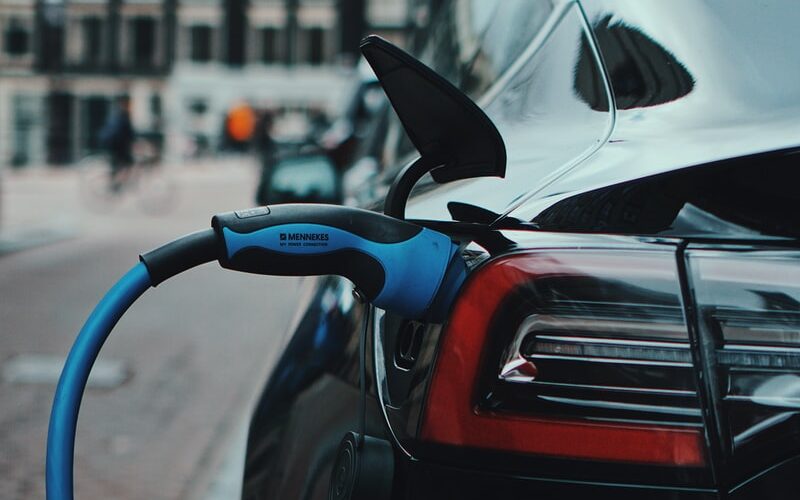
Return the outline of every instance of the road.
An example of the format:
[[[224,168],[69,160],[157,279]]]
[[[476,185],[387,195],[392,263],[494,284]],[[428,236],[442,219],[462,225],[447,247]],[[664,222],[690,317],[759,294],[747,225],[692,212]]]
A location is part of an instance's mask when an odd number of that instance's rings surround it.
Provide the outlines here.
[[[302,285],[299,279],[262,277],[228,272],[213,263],[191,271],[146,293],[122,319],[101,353],[100,359],[125,368],[128,377],[116,388],[90,388],[85,395],[79,421],[76,456],[76,498],[171,499],[237,497],[243,426],[260,385],[275,360],[277,347],[284,338]],[[256,176],[254,167],[241,159],[171,168],[178,184],[177,207],[167,215],[156,217],[143,214],[130,199],[100,214],[84,210],[79,193],[79,180],[74,172],[40,170],[24,174],[6,173],[3,179],[2,235],[8,249],[25,248],[28,240],[40,245],[0,256],[0,363],[5,369],[22,355],[64,356],[88,313],[107,288],[135,262],[138,254],[185,233],[208,227],[212,213],[250,206]],[[44,499],[44,456],[47,422],[54,389],[53,381],[26,382],[7,378],[0,383],[0,499]]]

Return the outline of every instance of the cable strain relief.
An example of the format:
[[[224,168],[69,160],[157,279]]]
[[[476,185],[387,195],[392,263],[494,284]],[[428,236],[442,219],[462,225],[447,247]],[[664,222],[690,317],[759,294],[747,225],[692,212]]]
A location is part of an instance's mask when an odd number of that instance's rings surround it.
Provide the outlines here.
[[[213,228],[189,234],[139,256],[140,261],[146,266],[152,282],[153,287],[168,279],[189,269],[205,263],[217,260],[219,255],[219,247],[216,234]]]

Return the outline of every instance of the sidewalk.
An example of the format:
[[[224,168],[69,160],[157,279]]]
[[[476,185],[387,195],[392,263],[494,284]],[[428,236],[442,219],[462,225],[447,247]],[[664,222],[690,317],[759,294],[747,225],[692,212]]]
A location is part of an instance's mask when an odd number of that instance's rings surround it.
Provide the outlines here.
[[[85,392],[76,449],[76,498],[148,498],[156,500],[238,498],[241,485],[246,429],[252,403],[271,368],[297,300],[299,280],[223,272],[215,265],[199,267],[145,295],[118,325],[98,361],[124,365],[124,382],[109,389],[96,385]],[[26,245],[51,241],[60,234],[70,240],[0,257],[0,424],[0,499],[26,500],[43,499],[45,437],[56,378],[46,373],[54,364],[41,362],[63,357],[91,307],[112,282],[135,262],[137,254],[188,232],[209,226],[212,214],[250,206],[258,177],[257,165],[233,158],[206,163],[174,166],[178,203],[170,213],[156,217],[143,213],[133,201],[102,214],[85,209],[78,193],[78,172],[47,168],[10,172],[3,178],[3,237],[16,235]],[[39,362],[17,364],[19,359]]]
[[[85,199],[81,198],[81,172],[77,167],[59,167],[32,166],[17,170],[8,168],[0,168],[0,256],[22,250],[65,240],[79,235],[87,230],[93,230],[99,225],[115,224],[128,217],[139,217],[141,213],[131,195],[125,195],[120,203],[113,205],[111,213],[98,213],[97,209],[90,210]],[[180,188],[199,184],[208,184],[228,173],[235,179],[256,175],[253,160],[246,157],[226,157],[166,165],[167,172],[175,181],[180,193]],[[178,211],[187,208],[186,200],[179,200]],[[172,216],[172,211],[163,216]]]
[[[81,211],[77,194],[78,180],[77,172],[68,168],[33,167],[23,170],[4,169],[0,178],[0,255],[67,239],[76,235]]]

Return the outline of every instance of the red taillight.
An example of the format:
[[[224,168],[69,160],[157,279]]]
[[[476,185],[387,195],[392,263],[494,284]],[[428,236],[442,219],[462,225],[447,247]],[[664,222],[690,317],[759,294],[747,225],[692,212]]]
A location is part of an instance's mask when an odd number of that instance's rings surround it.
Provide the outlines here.
[[[624,382],[594,385],[592,377],[584,381],[579,372],[565,384],[561,374],[548,380],[548,372],[592,366],[590,373],[603,363],[632,377],[639,368],[645,380],[650,363],[664,370],[681,370],[691,373],[691,364],[680,361],[689,348],[687,338],[675,339],[683,324],[672,252],[631,252],[554,251],[511,255],[489,263],[474,273],[456,303],[442,338],[424,412],[420,438],[433,443],[578,459],[622,461],[664,465],[701,466],[706,462],[698,408],[677,408],[673,412],[697,415],[697,421],[676,422],[675,426],[663,415],[651,423],[640,423],[647,418],[609,416],[601,412],[611,408],[659,413],[659,405],[648,400],[642,405],[638,398],[653,397],[655,402],[694,399],[694,391],[667,387],[634,387]],[[549,351],[560,353],[561,345],[583,345],[579,339],[603,343],[594,358],[582,349],[581,356],[520,353],[511,377],[504,378],[503,369],[508,367],[508,339],[499,349],[493,333],[508,297],[523,289],[534,298],[550,292],[548,281],[576,278],[585,279],[575,293],[559,291],[547,304],[548,324],[557,324],[553,317],[566,318],[565,324],[575,325],[581,317],[588,326],[568,331],[550,330],[518,340],[513,350],[536,349],[538,337]],[[581,398],[568,398],[571,405],[594,405],[595,416],[564,412],[558,409],[560,390],[580,392]],[[523,407],[512,405],[506,408],[484,403],[495,388],[513,394],[527,394]],[[533,314],[538,306],[529,301],[511,309]],[[599,331],[591,325],[606,325],[615,320],[621,325],[612,332]],[[648,320],[654,327],[632,339]],[[581,298],[584,289],[596,295],[591,301]],[[539,403],[556,407],[543,412],[536,409]],[[650,359],[662,352],[665,358],[663,363]],[[623,298],[627,293],[640,297],[634,301]],[[670,316],[663,311],[673,311],[669,322],[657,316]],[[540,359],[549,370],[535,368]],[[612,358],[619,354],[643,359]],[[609,337],[616,347],[608,349]]]

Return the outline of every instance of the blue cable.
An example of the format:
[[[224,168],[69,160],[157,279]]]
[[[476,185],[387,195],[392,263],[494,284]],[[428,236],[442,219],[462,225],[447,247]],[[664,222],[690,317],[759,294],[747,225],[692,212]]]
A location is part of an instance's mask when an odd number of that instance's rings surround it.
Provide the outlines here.
[[[140,262],[121,278],[107,293],[93,311],[81,330],[66,360],[56,391],[49,423],[46,464],[46,500],[73,500],[73,471],[74,445],[78,414],[83,393],[86,386],[90,371],[103,344],[118,321],[125,312],[151,285],[151,278],[144,264]]]
[[[445,302],[437,298],[441,286],[459,288],[466,269],[459,258],[460,274],[450,272],[458,246],[446,235],[370,212],[352,208],[318,205],[284,205],[218,215],[212,221],[213,228],[187,235],[140,256],[141,261],[115,284],[97,305],[81,330],[66,360],[55,394],[49,423],[46,464],[46,500],[73,500],[73,475],[75,438],[79,408],[91,369],[106,339],[123,314],[147,289],[189,269],[208,262],[217,261],[225,268],[254,273],[283,275],[334,274],[350,277],[360,289],[363,283],[372,292],[374,305],[408,317],[423,317],[431,310],[446,310],[453,293],[445,294]],[[382,279],[377,280],[371,271],[376,264],[384,271]],[[324,245],[304,245],[308,235]],[[367,265],[366,272],[355,272],[360,265]],[[309,265],[301,265],[307,256]],[[425,254],[425,259],[411,257]]]

